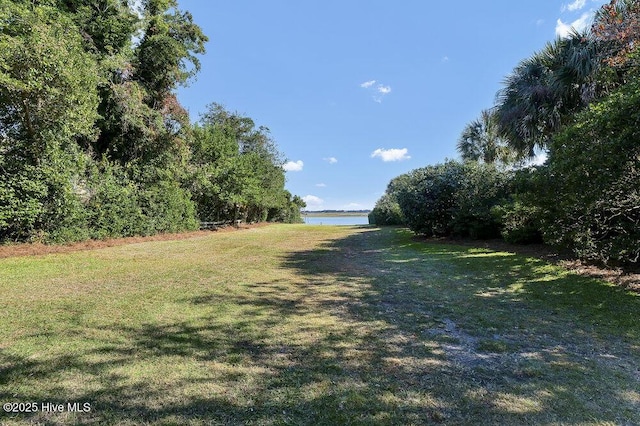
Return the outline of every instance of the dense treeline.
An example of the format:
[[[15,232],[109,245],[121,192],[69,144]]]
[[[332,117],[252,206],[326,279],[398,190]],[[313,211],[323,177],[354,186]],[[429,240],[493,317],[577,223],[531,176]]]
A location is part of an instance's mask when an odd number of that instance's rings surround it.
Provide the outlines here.
[[[197,124],[192,124],[175,96],[176,87],[186,84],[199,70],[198,54],[203,54],[207,39],[188,12],[179,11],[176,0],[144,0],[137,12],[127,0],[0,0],[0,241],[38,240],[56,242],[180,231],[198,228],[199,221],[260,220],[297,221],[303,201],[284,190],[283,159],[265,127],[258,127],[248,118],[213,103]]]
[[[415,170],[392,180],[371,214],[371,221],[378,224],[406,224],[416,232],[427,235],[457,235],[475,238],[488,238],[500,235],[507,241],[521,243],[544,241],[549,244],[570,248],[581,258],[612,264],[636,264],[640,258],[640,73],[640,3],[633,0],[613,0],[598,11],[590,30],[558,39],[516,66],[496,96],[496,105],[482,112],[479,118],[466,126],[457,144],[463,162],[452,161]],[[539,152],[546,153],[546,161],[540,166],[527,166],[527,160]]]

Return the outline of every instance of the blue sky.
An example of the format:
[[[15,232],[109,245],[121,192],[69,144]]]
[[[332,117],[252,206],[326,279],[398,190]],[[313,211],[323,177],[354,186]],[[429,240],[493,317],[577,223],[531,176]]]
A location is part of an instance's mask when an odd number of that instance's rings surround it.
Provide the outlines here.
[[[464,126],[479,115],[481,110],[492,106],[502,80],[518,63],[573,26],[584,27],[596,9],[608,1],[602,0],[513,0],[438,2],[423,0],[382,1],[378,0],[235,0],[231,1],[179,0],[180,10],[190,11],[210,40],[200,73],[190,86],[179,90],[179,98],[195,121],[212,101],[250,117],[258,124],[268,127],[280,150],[287,158],[287,190],[306,199],[309,210],[330,209],[371,209],[391,179],[410,170],[457,157],[455,144]]]

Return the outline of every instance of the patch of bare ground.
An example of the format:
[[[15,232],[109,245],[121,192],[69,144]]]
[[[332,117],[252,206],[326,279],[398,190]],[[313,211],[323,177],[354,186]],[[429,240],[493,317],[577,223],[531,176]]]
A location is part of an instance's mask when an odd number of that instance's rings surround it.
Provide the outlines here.
[[[576,274],[601,279],[640,294],[640,266],[633,269],[626,269],[614,267],[607,267],[586,262],[576,258],[571,252],[557,250],[547,245],[541,244],[531,244],[523,245],[511,244],[501,240],[478,240],[447,238],[434,238],[430,240],[442,243],[449,243],[462,246],[466,246],[513,253],[529,257],[537,258],[560,266]]]
[[[242,224],[238,226],[232,226],[220,227],[215,230],[205,230],[177,233],[166,233],[149,236],[140,236],[108,239],[102,240],[90,240],[67,244],[20,243],[0,245],[0,258],[31,256],[72,252],[98,249],[152,241],[158,241],[181,240],[211,235],[211,233],[228,232],[255,228],[270,225],[266,222],[261,223],[249,224]]]

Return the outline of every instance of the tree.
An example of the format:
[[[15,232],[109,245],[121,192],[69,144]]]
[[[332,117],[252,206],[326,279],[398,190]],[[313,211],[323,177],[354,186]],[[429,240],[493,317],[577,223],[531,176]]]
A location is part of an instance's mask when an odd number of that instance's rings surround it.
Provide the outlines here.
[[[57,0],[58,9],[68,13],[79,29],[87,52],[94,54],[101,58],[117,55],[130,50],[131,40],[138,27],[138,18],[129,6],[128,0]]]
[[[494,207],[505,203],[511,193],[511,173],[499,169],[494,165],[485,163],[448,161],[443,164],[433,165],[411,171],[392,180],[382,198],[377,202],[371,217],[376,224],[385,224],[388,219],[394,221],[398,218],[414,232],[430,236],[449,236],[454,235],[475,238],[491,238],[499,236],[501,225],[498,217],[491,212]],[[394,203],[398,204],[401,214],[397,215],[394,211]]]
[[[385,192],[380,199],[378,199],[372,211],[369,213],[368,218],[370,224],[374,224],[379,226],[398,225],[403,225],[405,221],[401,208],[397,200],[396,195]]]
[[[193,194],[198,206],[198,211],[202,220],[228,220],[242,218],[249,221],[262,221],[278,216],[277,211],[290,209],[291,200],[284,189],[285,178],[282,166],[283,160],[265,126],[256,128],[253,121],[248,117],[228,111],[218,104],[211,104],[206,112],[201,116],[200,125],[194,126],[191,147],[193,168],[191,182]]]
[[[175,88],[179,85],[183,85],[200,70],[200,63],[196,55],[205,53],[204,46],[208,39],[194,22],[192,15],[188,12],[182,12],[177,10],[177,0],[145,0],[144,4],[145,18],[147,22],[142,40],[136,50],[135,71],[134,77],[146,91],[146,103],[154,109],[161,109],[166,106],[167,99]]]
[[[397,195],[397,199],[403,215],[409,228],[417,233],[429,236],[440,236],[451,235],[453,231],[453,213],[456,207],[455,194],[459,186],[462,174],[462,169],[459,162],[449,161],[445,163],[413,170],[400,180],[401,184]]]
[[[457,149],[464,161],[482,161],[488,164],[498,163],[503,164],[508,164],[513,163],[516,159],[516,154],[508,145],[505,139],[500,135],[495,114],[490,110],[483,110],[480,117],[467,125],[464,129],[457,143]]]
[[[33,164],[38,163],[51,144],[67,144],[81,137],[94,138],[96,132],[94,125],[97,118],[98,95],[96,89],[98,81],[97,65],[94,59],[84,51],[78,30],[70,19],[53,8],[42,6],[31,8],[4,0],[0,4],[0,15],[9,17],[0,24],[0,119],[1,149],[10,150],[11,155]]]
[[[596,12],[591,30],[595,38],[601,46],[600,58],[608,65],[617,68],[628,68],[632,66],[637,66],[637,61],[631,61],[629,54],[635,50],[640,40],[640,3],[636,0],[612,0],[609,4],[602,7]]]
[[[504,81],[504,87],[498,92],[495,112],[499,131],[513,149],[523,157],[533,157],[537,148],[543,149],[547,147],[552,137],[578,111],[588,104],[596,95],[592,78],[597,67],[596,47],[587,35],[573,32],[568,38],[560,38],[546,45],[543,50],[522,61]]]
[[[546,212],[546,225],[543,230],[546,242],[570,247],[582,258],[615,264],[634,264],[640,260],[640,169],[640,149],[637,142],[640,138],[640,132],[637,124],[640,120],[640,86],[637,77],[620,87],[609,96],[595,103],[578,115],[573,123],[555,137],[550,147],[549,169],[545,185],[548,189],[545,197],[538,197],[538,203]]]

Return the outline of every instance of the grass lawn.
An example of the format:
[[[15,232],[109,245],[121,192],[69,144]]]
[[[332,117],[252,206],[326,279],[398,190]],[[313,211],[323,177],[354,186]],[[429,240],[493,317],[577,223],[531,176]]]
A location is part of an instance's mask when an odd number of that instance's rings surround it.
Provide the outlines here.
[[[30,404],[15,409],[39,408],[35,413],[0,413],[0,424],[183,424],[346,425],[353,424],[538,425],[640,425],[640,297],[592,278],[578,277],[541,261],[502,252],[420,242],[403,229],[296,225],[275,225],[236,232],[216,233],[184,240],[148,242],[90,251],[0,260],[0,401]]]

